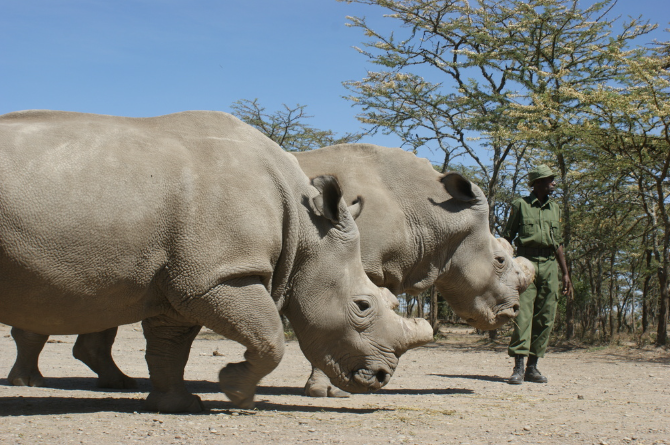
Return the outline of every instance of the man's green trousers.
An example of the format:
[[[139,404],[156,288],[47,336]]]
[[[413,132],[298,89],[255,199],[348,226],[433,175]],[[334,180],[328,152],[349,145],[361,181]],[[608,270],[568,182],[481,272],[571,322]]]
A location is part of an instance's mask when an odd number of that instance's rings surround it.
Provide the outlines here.
[[[558,300],[559,281],[557,261],[553,255],[549,257],[534,257],[528,258],[535,266],[535,278],[533,282],[519,297],[520,301],[519,315],[513,320],[514,328],[508,349],[508,355],[513,356],[517,355],[526,356],[533,355],[539,358],[544,357],[550,334],[553,326]]]

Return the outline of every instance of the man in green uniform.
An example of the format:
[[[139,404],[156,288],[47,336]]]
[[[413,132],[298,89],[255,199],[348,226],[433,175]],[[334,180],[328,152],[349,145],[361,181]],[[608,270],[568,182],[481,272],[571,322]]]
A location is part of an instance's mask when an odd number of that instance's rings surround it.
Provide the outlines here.
[[[562,293],[567,295],[572,288],[563,250],[561,228],[561,212],[557,203],[549,198],[555,189],[555,176],[549,167],[543,164],[528,173],[528,186],[533,189],[529,196],[515,200],[512,204],[510,215],[502,235],[506,239],[511,243],[516,237],[517,255],[525,257],[531,261],[535,268],[535,279],[520,296],[520,307],[507,353],[516,360],[512,375],[507,381],[511,384],[521,384],[524,380],[539,383],[546,383],[547,379],[537,368],[538,358],[544,357],[551,330],[553,326],[558,299],[559,281],[562,281]],[[559,264],[562,272],[562,280],[559,280],[558,269]],[[524,359],[528,355],[528,362],[524,372]]]

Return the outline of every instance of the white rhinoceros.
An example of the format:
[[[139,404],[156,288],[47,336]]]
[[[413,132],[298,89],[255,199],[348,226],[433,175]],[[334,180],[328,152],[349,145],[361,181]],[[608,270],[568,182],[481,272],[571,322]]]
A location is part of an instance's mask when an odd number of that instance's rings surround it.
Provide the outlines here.
[[[484,330],[495,329],[516,316],[519,306],[519,294],[532,282],[534,269],[529,261],[522,257],[514,258],[512,246],[502,238],[494,238],[488,227],[488,203],[481,189],[457,173],[439,174],[429,162],[399,148],[390,148],[367,144],[343,144],[295,154],[304,172],[310,177],[322,174],[333,174],[338,178],[346,202],[352,203],[362,196],[364,207],[356,220],[361,236],[361,254],[366,273],[376,285],[386,287],[395,294],[406,293],[416,295],[434,285],[456,313],[474,327]],[[333,388],[325,375],[315,369],[305,388],[307,394],[313,396],[342,395]]]
[[[390,309],[395,297],[373,285],[364,273],[359,250],[359,234],[334,177],[318,176],[311,184],[294,159],[258,131],[227,114],[215,112],[187,112],[153,118],[128,118],[53,111],[26,111],[0,116],[0,322],[41,335],[91,333],[142,320],[146,341],[146,356],[153,388],[146,401],[146,408],[163,412],[200,411],[203,407],[199,398],[186,390],[182,376],[192,341],[203,325],[246,346],[245,362],[227,364],[219,374],[220,387],[237,406],[250,408],[258,381],[277,366],[285,347],[280,312],[290,319],[305,356],[345,391],[362,392],[381,388],[391,376],[403,351],[432,339],[432,332],[426,320],[404,320]]]

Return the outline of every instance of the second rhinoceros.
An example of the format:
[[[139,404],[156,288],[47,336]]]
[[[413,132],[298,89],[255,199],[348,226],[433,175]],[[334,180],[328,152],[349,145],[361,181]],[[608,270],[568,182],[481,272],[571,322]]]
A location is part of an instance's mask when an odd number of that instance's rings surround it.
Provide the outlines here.
[[[361,234],[361,253],[365,271],[375,284],[386,287],[394,294],[408,293],[416,295],[434,285],[456,313],[471,325],[482,330],[495,329],[516,316],[519,295],[533,279],[534,268],[524,257],[513,258],[513,249],[507,241],[491,235],[488,224],[488,203],[481,189],[458,173],[439,174],[429,162],[399,148],[390,148],[367,144],[342,144],[295,154],[304,172],[311,177],[323,174],[334,174],[342,187],[345,201],[353,204],[361,197],[365,205],[355,220]]]
[[[431,340],[433,331],[425,320],[405,320],[392,312],[393,295],[375,286],[364,273],[359,250],[359,233],[333,176],[318,176],[311,183],[293,158],[256,130],[224,112],[187,112],[153,118],[127,118],[64,112],[32,111],[0,115],[0,322],[45,338],[49,334],[87,334],[142,320],[146,341],[146,356],[153,388],[146,401],[147,409],[167,412],[198,411],[204,408],[199,398],[186,390],[182,376],[192,341],[203,325],[246,346],[245,362],[227,364],[218,375],[222,390],[238,407],[252,407],[257,382],[276,367],[283,354],[284,340],[280,312],[289,317],[306,357],[344,390],[358,392],[378,389],[388,381],[403,351]]]
[[[330,174],[337,176],[343,190],[345,201],[352,204],[361,196],[365,205],[356,220],[361,234],[361,252],[365,271],[375,284],[386,287],[395,294],[406,293],[416,295],[434,285],[456,313],[474,327],[484,330],[495,329],[516,316],[519,306],[519,294],[532,282],[534,271],[532,264],[523,257],[513,258],[513,249],[505,239],[492,237],[488,224],[488,203],[481,189],[458,173],[439,174],[429,162],[399,148],[390,148],[367,144],[343,144],[295,154],[307,176]],[[339,395],[324,375],[315,369],[306,386],[306,393],[313,396]]]

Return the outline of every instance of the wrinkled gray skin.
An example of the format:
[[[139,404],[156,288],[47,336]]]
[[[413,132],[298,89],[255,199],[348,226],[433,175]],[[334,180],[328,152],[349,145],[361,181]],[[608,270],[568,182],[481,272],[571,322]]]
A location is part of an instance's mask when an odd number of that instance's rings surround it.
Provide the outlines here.
[[[457,173],[438,174],[428,161],[398,148],[388,148],[367,144],[345,144],[295,154],[306,175],[332,174],[338,177],[347,203],[352,203],[361,195],[365,206],[356,220],[361,236],[361,253],[365,271],[375,284],[386,287],[394,294],[408,293],[416,295],[434,285],[456,313],[474,327],[484,330],[495,329],[517,315],[519,294],[532,282],[534,271],[531,263],[523,257],[513,258],[513,249],[505,239],[493,237],[488,228],[488,203],[481,189]],[[315,369],[305,387],[306,394],[314,396],[345,396],[332,386],[324,374]]]
[[[250,126],[223,112],[186,112],[154,118],[128,118],[47,111],[27,111],[0,116],[0,322],[40,335],[107,332],[106,344],[111,345],[114,327],[142,320],[152,389],[146,401],[146,409],[164,412],[202,411],[201,399],[186,390],[182,376],[192,341],[203,325],[246,346],[245,362],[227,364],[218,375],[222,390],[238,407],[251,408],[257,382],[275,368],[283,355],[284,340],[280,312],[291,321],[305,356],[343,390],[357,392],[376,390],[388,382],[403,351],[431,340],[433,334],[426,320],[404,320],[391,310],[395,298],[384,289],[377,288],[365,275],[360,258],[358,231],[334,177],[318,176],[311,183],[292,157]]]

